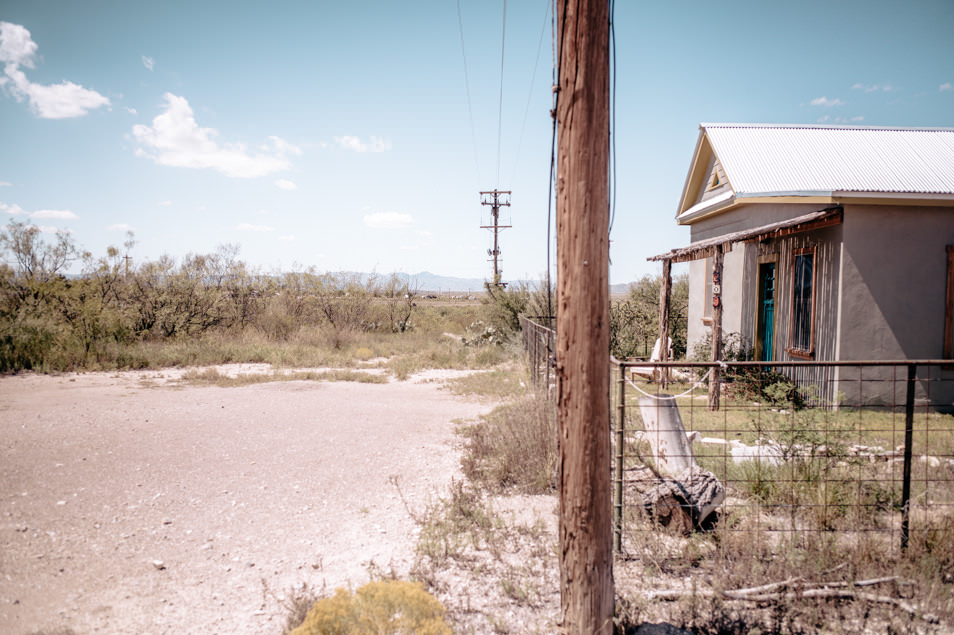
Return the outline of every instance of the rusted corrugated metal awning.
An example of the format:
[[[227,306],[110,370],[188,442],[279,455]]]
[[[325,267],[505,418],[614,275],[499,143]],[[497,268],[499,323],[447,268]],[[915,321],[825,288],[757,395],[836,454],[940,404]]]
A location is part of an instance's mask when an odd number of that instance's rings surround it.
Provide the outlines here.
[[[843,207],[828,208],[791,219],[774,223],[751,229],[732,233],[701,241],[685,247],[647,258],[650,262],[668,260],[673,263],[686,262],[712,256],[715,248],[721,244],[727,252],[734,243],[754,241],[766,238],[776,238],[796,233],[813,230],[842,223],[843,217]]]

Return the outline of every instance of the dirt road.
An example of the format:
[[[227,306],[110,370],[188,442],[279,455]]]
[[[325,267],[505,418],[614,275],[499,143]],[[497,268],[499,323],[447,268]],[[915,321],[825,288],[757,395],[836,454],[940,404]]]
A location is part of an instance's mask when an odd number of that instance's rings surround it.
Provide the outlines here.
[[[231,388],[179,385],[166,372],[0,377],[0,633],[278,633],[285,618],[278,599],[296,584],[334,587],[366,582],[371,564],[405,573],[411,561],[415,527],[392,482],[396,478],[411,507],[419,509],[442,492],[458,469],[452,419],[476,417],[491,406],[453,395],[435,382],[408,381],[385,384],[278,382]]]

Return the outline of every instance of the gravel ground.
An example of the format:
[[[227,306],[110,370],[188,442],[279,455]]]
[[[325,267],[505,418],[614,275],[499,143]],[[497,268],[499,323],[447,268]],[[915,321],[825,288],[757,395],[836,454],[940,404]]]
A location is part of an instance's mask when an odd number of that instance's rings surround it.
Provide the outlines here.
[[[474,418],[493,405],[453,395],[439,387],[445,372],[384,384],[288,381],[227,388],[179,384],[176,371],[44,376],[26,374],[0,379],[0,633],[280,633],[286,615],[280,600],[295,585],[332,588],[365,583],[373,566],[407,574],[417,531],[393,483],[395,478],[412,509],[420,509],[443,492],[458,468],[452,420]]]

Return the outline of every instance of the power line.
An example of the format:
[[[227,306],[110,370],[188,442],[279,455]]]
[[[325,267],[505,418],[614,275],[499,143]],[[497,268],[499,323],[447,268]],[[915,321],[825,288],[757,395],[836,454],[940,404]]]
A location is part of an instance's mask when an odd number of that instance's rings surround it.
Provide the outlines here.
[[[541,52],[543,40],[550,11],[550,2],[546,2],[546,9],[540,35],[535,63],[528,92],[528,97],[520,133],[518,140],[517,149],[514,161],[513,170],[509,182],[513,182],[519,162],[519,158],[525,131],[531,102],[533,94],[533,89]]]
[[[462,21],[462,16],[460,0],[457,0],[457,8],[459,29],[464,69],[465,84],[468,107],[468,112],[472,135],[472,142],[474,153],[475,166],[477,174],[478,187],[480,187],[481,181],[477,143],[476,129],[474,123],[471,94],[469,88],[469,77],[467,67],[467,59],[464,41],[464,33]]]
[[[616,145],[615,139],[617,130],[616,125],[616,70],[617,64],[615,30],[615,0],[609,0],[609,45],[611,94],[610,99],[610,128],[609,132],[610,144],[610,178],[609,191],[611,203],[610,207],[609,234],[611,235],[615,219],[617,192],[617,168]]]
[[[504,0],[503,7],[503,19],[501,49],[501,63],[498,116],[498,136],[496,181],[499,185],[500,179],[501,146],[502,132],[502,112],[503,96],[504,74],[505,45],[506,33],[506,12],[507,2]]]
[[[552,0],[551,25],[553,60],[552,96],[553,109],[551,110],[552,126],[550,172],[548,187],[547,240],[547,300],[549,317],[554,317],[551,293],[551,263],[552,241],[551,233],[552,227],[552,206],[554,194],[553,190],[555,181],[556,159],[557,109],[559,98],[559,90],[562,60],[559,54],[557,43],[562,40],[566,21],[566,4],[567,0],[563,0],[563,10],[561,14],[561,25],[557,31],[555,7],[557,0]]]

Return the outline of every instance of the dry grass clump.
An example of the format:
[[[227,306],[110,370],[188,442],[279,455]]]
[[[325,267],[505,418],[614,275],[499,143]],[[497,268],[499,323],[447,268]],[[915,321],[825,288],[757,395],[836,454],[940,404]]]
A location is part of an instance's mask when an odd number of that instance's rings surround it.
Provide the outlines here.
[[[474,395],[501,400],[511,399],[527,394],[525,369],[519,368],[513,363],[499,368],[483,372],[476,372],[453,380],[448,383],[448,388],[456,394],[467,395]]]
[[[216,368],[186,370],[182,377],[182,381],[198,384],[214,385],[222,387],[236,387],[262,383],[285,381],[347,381],[363,383],[388,383],[388,378],[383,375],[345,369],[337,369],[317,371],[278,372],[264,373],[249,373],[232,376],[220,373]]]
[[[354,351],[354,356],[356,360],[363,361],[368,361],[373,357],[373,353],[371,349],[367,347],[363,346]]]
[[[552,497],[518,497],[513,506],[520,508],[522,518],[503,510],[510,499],[493,499],[474,487],[458,481],[454,483],[447,497],[441,499],[416,516],[420,529],[416,561],[411,571],[411,576],[424,583],[444,602],[459,632],[542,633],[555,632],[555,618],[558,611],[558,578],[554,532],[544,519],[553,509]]]
[[[510,490],[526,494],[552,493],[557,487],[558,440],[553,407],[544,394],[529,393],[495,409],[475,424],[461,426],[460,432],[465,439],[465,451],[462,460],[462,467],[467,477],[495,491]]]
[[[758,632],[763,633],[948,633],[954,618],[954,576],[950,572],[954,562],[954,526],[950,517],[941,517],[912,529],[908,550],[901,551],[894,536],[876,532],[804,531],[771,531],[773,520],[768,516],[756,517],[758,508],[737,506],[712,531],[685,538],[654,529],[649,521],[636,515],[626,519],[622,553],[614,566],[621,624],[634,626],[644,621],[662,621],[700,633]]]
[[[362,586],[353,593],[343,588],[338,588],[331,597],[318,600],[307,614],[301,625],[291,631],[291,635],[306,635],[384,633],[396,635],[451,635],[451,630],[446,621],[444,607],[418,583],[398,580],[377,580]]]

